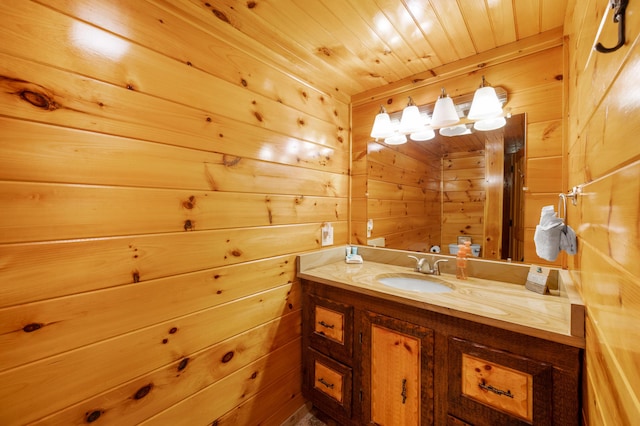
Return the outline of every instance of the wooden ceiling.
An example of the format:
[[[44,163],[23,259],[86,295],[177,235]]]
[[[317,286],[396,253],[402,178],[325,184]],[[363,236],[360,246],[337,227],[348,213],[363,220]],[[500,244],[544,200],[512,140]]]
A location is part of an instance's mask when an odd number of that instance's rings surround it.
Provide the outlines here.
[[[328,93],[338,93],[346,99],[353,95],[378,88],[419,73],[431,70],[563,26],[568,0],[248,0],[240,2],[236,0],[189,0],[210,17],[215,16],[224,24],[228,24],[253,50],[259,50],[293,74]]]

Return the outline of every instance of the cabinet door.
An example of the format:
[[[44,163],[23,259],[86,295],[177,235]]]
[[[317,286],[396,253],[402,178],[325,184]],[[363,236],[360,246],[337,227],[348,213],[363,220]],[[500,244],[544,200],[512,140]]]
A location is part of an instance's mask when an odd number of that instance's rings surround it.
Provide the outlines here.
[[[361,385],[362,405],[364,423],[384,426],[433,424],[433,331],[427,328],[370,312],[364,312],[362,323]]]

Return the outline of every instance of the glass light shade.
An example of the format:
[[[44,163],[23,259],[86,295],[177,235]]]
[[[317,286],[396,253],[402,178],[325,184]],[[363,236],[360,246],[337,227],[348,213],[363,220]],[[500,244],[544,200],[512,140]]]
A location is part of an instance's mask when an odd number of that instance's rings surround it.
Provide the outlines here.
[[[474,94],[472,103],[467,117],[471,120],[482,120],[492,118],[502,114],[502,107],[494,88],[489,86],[478,88]]]
[[[506,124],[506,119],[503,117],[496,117],[494,118],[476,121],[474,124],[474,129],[481,131],[489,131],[498,129],[504,127]]]
[[[373,138],[377,139],[382,138],[386,138],[392,136],[394,132],[389,115],[382,106],[380,112],[376,115],[372,129],[370,135]]]
[[[388,145],[399,145],[403,144],[407,142],[407,136],[401,133],[397,133],[389,137],[385,138],[384,142]]]
[[[412,133],[411,132],[410,138],[415,141],[426,141],[435,138],[435,134],[434,130],[428,127],[426,127],[416,132]]]
[[[436,102],[432,116],[431,121],[431,125],[434,127],[443,127],[450,126],[459,122],[460,119],[454,105],[453,100],[448,96],[440,97]]]
[[[422,118],[418,108],[413,101],[411,97],[409,97],[408,105],[403,110],[401,118],[399,131],[402,133],[409,133],[414,132],[418,130],[426,124],[422,120]]]
[[[458,136],[465,134],[469,134],[472,132],[463,124],[462,124],[454,126],[441,128],[438,132],[443,136],[449,137]]]

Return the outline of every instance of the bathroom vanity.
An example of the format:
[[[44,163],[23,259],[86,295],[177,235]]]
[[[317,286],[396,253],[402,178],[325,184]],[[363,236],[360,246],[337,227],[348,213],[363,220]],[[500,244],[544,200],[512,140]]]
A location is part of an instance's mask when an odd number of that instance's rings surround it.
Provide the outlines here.
[[[315,407],[341,424],[418,425],[442,424],[455,425],[578,425],[581,419],[580,396],[582,359],[584,344],[584,308],[562,271],[555,271],[552,294],[542,295],[524,289],[526,266],[478,260],[470,264],[471,279],[461,282],[447,272],[454,267],[452,257],[439,278],[413,272],[408,252],[361,247],[364,264],[354,265],[344,263],[344,249],[331,249],[299,256],[298,273],[303,285],[303,392]],[[449,288],[437,290],[407,290],[381,283],[385,277],[401,278],[398,282],[424,281],[426,287],[433,283]]]

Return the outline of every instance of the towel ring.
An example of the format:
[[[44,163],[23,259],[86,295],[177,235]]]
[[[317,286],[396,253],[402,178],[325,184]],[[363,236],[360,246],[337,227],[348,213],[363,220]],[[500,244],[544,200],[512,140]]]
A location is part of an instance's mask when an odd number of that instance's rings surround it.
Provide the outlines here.
[[[558,217],[562,219],[566,219],[567,209],[567,198],[571,198],[572,205],[577,206],[577,198],[581,191],[581,186],[574,186],[570,192],[566,193],[559,193],[558,210]],[[561,205],[564,208],[561,212]]]

